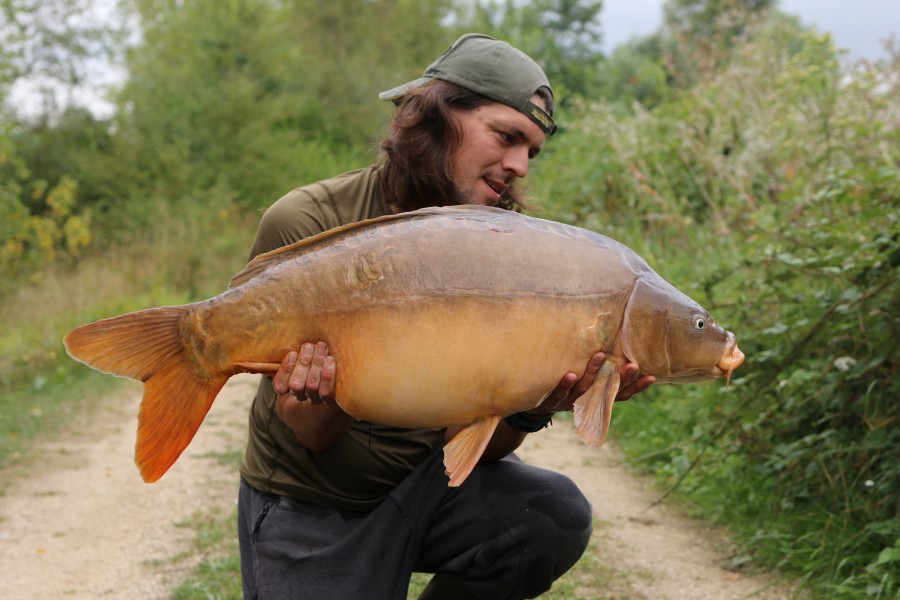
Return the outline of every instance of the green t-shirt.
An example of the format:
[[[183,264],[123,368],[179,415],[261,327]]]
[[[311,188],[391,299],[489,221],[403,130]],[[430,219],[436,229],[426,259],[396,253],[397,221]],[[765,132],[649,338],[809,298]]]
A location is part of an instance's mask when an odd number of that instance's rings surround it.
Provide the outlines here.
[[[263,492],[336,507],[347,510],[369,510],[378,505],[415,466],[443,442],[443,430],[409,430],[358,421],[331,447],[320,453],[313,452],[300,444],[275,412],[276,395],[270,377],[263,377],[249,414],[249,440],[240,472],[242,477],[253,487]],[[251,253],[251,257],[292,243],[309,236],[346,224],[391,213],[380,182],[377,167],[368,167],[293,190],[274,203],[263,215]]]

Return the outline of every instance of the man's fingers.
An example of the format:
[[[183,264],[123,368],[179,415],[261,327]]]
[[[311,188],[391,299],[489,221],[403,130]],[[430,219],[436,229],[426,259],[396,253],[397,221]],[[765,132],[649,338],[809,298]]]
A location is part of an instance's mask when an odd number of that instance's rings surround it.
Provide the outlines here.
[[[596,352],[591,358],[584,372],[575,389],[575,398],[579,397],[585,393],[592,385],[597,374],[606,360],[606,354],[603,352]]]
[[[303,393],[306,399],[313,404],[332,403],[333,399],[335,367],[334,358],[329,355],[329,348],[325,342],[320,342],[315,345],[310,361],[310,365],[306,373]]]
[[[319,389],[319,395],[323,402],[334,404],[334,389],[336,378],[336,366],[335,359],[331,356],[326,356],[322,365]]]
[[[620,380],[623,388],[629,386],[635,382],[639,375],[640,369],[636,363],[630,362],[622,366],[620,373]]]
[[[314,345],[310,343],[304,343],[301,347],[295,366],[291,373],[288,382],[289,391],[296,396],[305,396],[305,387],[311,366],[314,349]]]
[[[560,402],[565,400],[569,395],[572,389],[575,385],[577,381],[577,374],[571,372],[566,374],[560,382],[555,391],[555,398]]]
[[[598,352],[593,355],[580,378],[576,372],[570,372],[565,375],[554,391],[542,405],[557,411],[571,410],[574,401],[589,389],[606,358],[605,352]]]
[[[280,367],[273,378],[273,386],[277,394],[284,394],[290,392],[289,384],[289,380],[297,362],[298,356],[297,352],[292,351],[284,358]]]
[[[279,369],[273,377],[273,387],[279,396],[289,394],[301,401],[308,401],[313,404],[333,403],[333,399],[336,374],[336,366],[334,358],[330,355],[327,343],[321,341],[315,344],[307,342],[301,345],[299,352],[292,351],[286,355]]]
[[[653,376],[644,376],[639,379],[632,387],[634,391],[633,395],[643,391],[652,385],[656,383],[656,378]]]
[[[616,401],[623,401],[627,400],[646,389],[656,382],[655,377],[649,375],[641,377],[635,381],[630,383],[621,389],[616,398]]]
[[[319,342],[315,345],[310,365],[306,375],[305,384],[305,397],[313,404],[319,404],[323,402],[320,393],[321,373],[325,357],[328,355],[328,345],[323,342]]]

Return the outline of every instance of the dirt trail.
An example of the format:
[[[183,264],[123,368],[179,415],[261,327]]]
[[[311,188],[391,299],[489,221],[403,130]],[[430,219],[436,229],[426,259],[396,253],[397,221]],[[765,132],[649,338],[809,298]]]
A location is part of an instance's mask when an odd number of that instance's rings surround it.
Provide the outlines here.
[[[41,449],[40,471],[14,482],[0,503],[0,599],[85,599],[104,598],[144,600],[168,598],[171,587],[190,573],[194,563],[178,561],[173,568],[169,560],[189,548],[194,530],[178,525],[196,512],[215,506],[230,507],[236,502],[237,484],[234,473],[221,465],[209,454],[225,452],[241,446],[249,403],[257,378],[245,376],[233,379],[214,404],[196,438],[164,478],[152,485],[143,484],[133,460],[137,411],[142,391],[137,383],[123,392],[123,403],[111,402],[84,431],[70,432]]]
[[[140,387],[130,387],[123,394],[127,400],[113,405],[78,432],[69,432],[40,450],[39,472],[15,480],[0,501],[0,599],[66,598],[75,600],[101,598],[146,600],[168,598],[170,587],[188,575],[194,564],[189,561],[170,562],[174,556],[189,549],[193,529],[177,526],[195,513],[218,506],[229,512],[236,501],[236,479],[233,471],[218,464],[213,455],[242,448],[248,404],[257,381],[255,375],[234,378],[218,398],[193,443],[166,476],[152,486],[142,483],[132,459]],[[576,441],[570,424],[563,422],[528,439],[520,454],[527,462],[568,473],[590,498],[601,524],[596,533],[606,562],[617,573],[610,588],[598,593],[597,598],[724,600],[746,597],[766,586],[766,578],[745,576],[722,569],[731,549],[725,537],[665,506],[643,512],[656,496],[647,482],[626,471],[612,445],[595,451]],[[752,597],[767,600],[786,598],[785,593],[770,588]]]
[[[577,441],[571,421],[562,421],[536,435],[529,435],[518,453],[526,462],[564,473],[573,479],[592,504],[595,517],[601,524],[595,528],[594,538],[599,542],[603,559],[617,574],[609,587],[598,593],[597,600],[641,599],[655,600],[735,600],[751,597],[755,600],[785,600],[792,597],[787,586],[774,585],[772,576],[746,575],[726,568],[736,549],[724,533],[687,516],[676,508],[664,504],[649,508],[661,494],[648,478],[637,476],[623,466],[621,454],[612,443],[595,450]]]

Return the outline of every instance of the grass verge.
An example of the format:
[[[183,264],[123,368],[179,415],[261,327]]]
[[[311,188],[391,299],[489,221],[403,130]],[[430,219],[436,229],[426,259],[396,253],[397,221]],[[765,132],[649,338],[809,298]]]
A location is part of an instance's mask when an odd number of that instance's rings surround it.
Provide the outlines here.
[[[26,467],[35,459],[34,450],[37,440],[50,438],[69,427],[77,426],[80,420],[88,419],[105,405],[101,399],[109,395],[110,391],[119,385],[120,381],[76,365],[68,364],[61,358],[51,366],[36,372],[30,379],[0,388],[0,469],[6,472]],[[8,477],[0,484],[0,493],[4,493],[12,478]]]

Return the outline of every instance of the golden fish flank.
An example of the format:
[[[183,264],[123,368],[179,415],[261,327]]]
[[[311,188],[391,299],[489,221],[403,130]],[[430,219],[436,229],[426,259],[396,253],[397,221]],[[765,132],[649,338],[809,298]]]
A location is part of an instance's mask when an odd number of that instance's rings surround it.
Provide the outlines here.
[[[619,367],[629,359],[663,383],[728,376],[744,359],[732,333],[723,330],[701,307],[658,276],[638,255],[613,239],[582,229],[483,206],[430,208],[341,227],[256,258],[232,280],[231,289],[211,299],[189,305],[149,309],[75,328],[64,340],[71,356],[99,370],[144,381],[144,397],[140,409],[136,461],[146,482],[160,478],[189,443],[223,384],[236,372],[273,373],[287,352],[303,341],[325,340],[341,368],[336,387],[336,402],[354,418],[401,427],[468,426],[444,448],[450,484],[459,486],[474,466],[501,417],[538,406],[568,371],[582,372],[594,351],[604,350],[609,357],[589,390],[574,405],[578,437],[595,447],[604,442],[619,381]],[[416,377],[396,376],[398,363]]]

